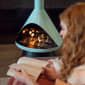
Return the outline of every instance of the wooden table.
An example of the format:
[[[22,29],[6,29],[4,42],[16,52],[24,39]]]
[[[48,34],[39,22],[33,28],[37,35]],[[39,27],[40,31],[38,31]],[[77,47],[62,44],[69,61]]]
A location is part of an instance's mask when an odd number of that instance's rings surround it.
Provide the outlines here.
[[[18,49],[15,44],[0,44],[0,77],[6,77],[6,73],[8,69],[10,64],[15,63],[21,55],[22,51],[21,53],[21,50]]]
[[[9,77],[0,77],[0,85],[7,85],[9,81]]]

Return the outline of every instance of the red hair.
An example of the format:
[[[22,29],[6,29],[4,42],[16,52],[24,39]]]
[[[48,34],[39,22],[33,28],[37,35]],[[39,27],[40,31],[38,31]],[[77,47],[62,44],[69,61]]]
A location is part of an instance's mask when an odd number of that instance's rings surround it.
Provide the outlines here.
[[[62,13],[61,12],[60,19],[60,20],[65,22],[68,28],[67,30],[68,30],[66,37],[64,38],[64,42],[62,47],[61,50],[62,57],[61,58],[63,62],[63,67],[61,73],[62,71],[62,77],[65,81],[66,80],[70,73],[73,68],[80,65],[85,63],[85,4],[83,1],[82,3],[78,3],[73,5],[69,7]]]

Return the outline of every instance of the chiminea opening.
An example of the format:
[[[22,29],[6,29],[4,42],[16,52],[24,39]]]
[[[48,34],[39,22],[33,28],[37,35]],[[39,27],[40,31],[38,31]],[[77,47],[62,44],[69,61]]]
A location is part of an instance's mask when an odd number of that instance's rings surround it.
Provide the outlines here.
[[[23,26],[18,34],[17,38],[16,39],[16,45],[25,52],[28,56],[33,57],[43,57],[43,56],[45,57],[55,55],[55,53],[60,46],[61,46],[62,42],[62,40],[59,34],[56,29],[56,28],[50,19],[46,12],[44,8],[44,0],[35,0],[35,4],[34,9],[32,13]]]
[[[32,24],[29,24],[23,28],[24,29],[20,31],[22,32],[20,32],[18,37],[17,38],[17,42],[26,47],[30,48],[43,49],[48,49],[52,48],[57,47],[57,46],[47,33],[39,26],[35,24],[31,23]]]

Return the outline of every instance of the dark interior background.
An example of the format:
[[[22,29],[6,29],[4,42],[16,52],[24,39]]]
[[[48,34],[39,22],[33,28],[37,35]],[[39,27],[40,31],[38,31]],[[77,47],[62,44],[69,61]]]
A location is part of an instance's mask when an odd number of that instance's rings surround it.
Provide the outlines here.
[[[0,43],[4,43],[5,42],[1,40],[6,40],[8,42],[14,42],[14,41],[16,37],[16,35],[24,23],[27,18],[28,18],[31,13],[34,6],[34,0],[0,0]],[[48,14],[52,20],[58,30],[60,29],[59,22],[59,14],[66,8],[70,5],[75,3],[78,2],[85,2],[85,0],[45,0],[45,8]],[[11,39],[12,38],[14,39]]]
[[[22,8],[33,8],[33,4],[34,0],[0,0],[0,9],[9,9]],[[76,2],[80,2],[80,1],[84,2],[85,0],[45,0],[45,7],[48,8],[63,8],[69,6],[71,4],[75,3]]]

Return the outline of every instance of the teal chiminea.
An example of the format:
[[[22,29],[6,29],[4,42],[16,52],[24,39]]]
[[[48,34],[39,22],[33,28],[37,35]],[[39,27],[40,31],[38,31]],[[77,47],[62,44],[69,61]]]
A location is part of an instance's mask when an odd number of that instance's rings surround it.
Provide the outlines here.
[[[28,18],[25,23],[22,27],[18,34],[18,36],[16,40],[16,43],[17,47],[18,47],[24,51],[27,52],[30,57],[32,56],[36,57],[34,56],[42,56],[46,57],[44,56],[49,56],[56,52],[58,48],[60,48],[62,44],[62,39],[56,29],[56,28],[50,18],[47,14],[44,7],[44,0],[35,0],[34,4],[35,2],[35,4],[34,8],[31,14]],[[45,54],[47,55],[44,55]]]

